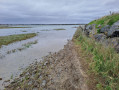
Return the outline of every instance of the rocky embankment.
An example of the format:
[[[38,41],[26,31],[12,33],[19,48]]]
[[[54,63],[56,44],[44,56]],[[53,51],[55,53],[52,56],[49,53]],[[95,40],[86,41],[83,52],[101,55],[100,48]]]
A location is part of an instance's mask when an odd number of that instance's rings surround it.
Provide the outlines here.
[[[86,86],[86,82],[87,76],[83,70],[82,66],[81,65],[80,59],[81,59],[79,55],[77,54],[75,46],[72,41],[69,41],[67,45],[64,46],[64,49],[63,49],[56,53],[51,53],[47,56],[45,56],[41,62],[36,62],[32,64],[27,68],[24,71],[19,77],[19,78],[14,79],[12,82],[9,82],[9,80],[4,83],[6,90],[89,90],[87,84]]]
[[[112,25],[111,26],[109,25],[104,26],[98,25],[96,29],[96,24],[89,25],[85,25],[85,27],[82,27],[82,29],[88,37],[95,39],[95,40],[104,44],[107,46],[109,45],[113,47],[113,49],[114,47],[116,51],[119,52],[119,21],[116,22]],[[99,31],[99,32],[96,31],[100,30]]]

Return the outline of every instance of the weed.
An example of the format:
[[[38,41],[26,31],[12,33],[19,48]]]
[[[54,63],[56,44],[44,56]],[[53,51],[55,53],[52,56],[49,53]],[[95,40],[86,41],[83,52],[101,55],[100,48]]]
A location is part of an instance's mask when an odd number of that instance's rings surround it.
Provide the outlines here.
[[[10,78],[11,79],[13,79],[13,73]]]
[[[82,50],[86,52],[85,54],[87,55],[91,54],[93,57],[91,61],[86,60],[89,62],[89,67],[90,65],[91,71],[92,71],[97,75],[101,76],[101,79],[105,82],[103,82],[99,79],[97,77],[97,83],[98,81],[97,85],[96,85],[99,90],[102,90],[102,88],[105,90],[118,90],[119,88],[119,54],[117,54],[115,50],[109,46],[107,47],[106,47],[103,45],[90,38],[86,37],[80,29],[76,32],[76,36],[78,37],[74,37],[75,41],[76,44],[81,46]],[[87,56],[87,57],[91,58],[88,56]]]

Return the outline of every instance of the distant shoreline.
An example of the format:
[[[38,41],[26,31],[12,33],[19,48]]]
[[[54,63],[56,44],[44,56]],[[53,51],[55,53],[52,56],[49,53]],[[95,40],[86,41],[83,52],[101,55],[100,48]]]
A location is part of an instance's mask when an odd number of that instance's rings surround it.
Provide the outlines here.
[[[87,25],[85,24],[0,24],[1,25]]]

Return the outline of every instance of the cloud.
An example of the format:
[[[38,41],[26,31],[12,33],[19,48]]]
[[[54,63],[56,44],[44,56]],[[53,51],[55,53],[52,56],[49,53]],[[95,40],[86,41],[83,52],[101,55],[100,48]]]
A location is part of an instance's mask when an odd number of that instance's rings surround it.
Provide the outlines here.
[[[109,11],[118,11],[119,9],[119,4],[118,6],[119,0],[0,0],[0,22],[1,24],[5,23],[12,24],[10,23],[19,24],[40,24],[45,23],[43,24],[51,23],[68,23],[66,24],[73,23],[87,23],[94,19],[96,19],[104,15],[110,14],[109,13]]]

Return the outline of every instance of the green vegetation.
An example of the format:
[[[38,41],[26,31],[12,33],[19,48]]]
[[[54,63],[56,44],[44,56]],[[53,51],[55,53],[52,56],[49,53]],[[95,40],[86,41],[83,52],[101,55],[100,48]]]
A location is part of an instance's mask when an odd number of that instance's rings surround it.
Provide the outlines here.
[[[56,30],[65,30],[67,29],[60,28],[58,29],[53,29]]]
[[[29,38],[36,36],[36,33],[30,33],[28,34],[22,34],[14,35],[4,36],[0,36],[0,47],[3,45],[7,45],[14,42],[28,39]]]
[[[49,30],[45,29],[47,30],[40,30],[43,31],[51,31]]]
[[[24,30],[23,30],[22,32],[28,32]]]
[[[76,45],[80,46],[82,51],[83,51],[84,56],[87,57],[87,61],[90,69],[89,69],[91,73],[89,74],[94,73],[94,76],[96,76],[96,83],[95,88],[96,86],[98,90],[119,90],[119,54],[116,53],[114,49],[110,47],[106,47],[103,45],[90,38],[86,37],[82,32],[80,27],[75,34],[73,39],[76,44]]]
[[[102,17],[102,18],[95,20],[89,23],[90,24],[96,24],[96,27],[99,25],[103,26],[108,25],[112,26],[110,25],[112,25],[119,20],[119,13],[115,13],[117,14],[114,14]]]
[[[24,46],[27,48],[29,48],[32,44],[36,44],[37,42],[37,40],[33,42],[28,42],[28,43],[21,45]]]

